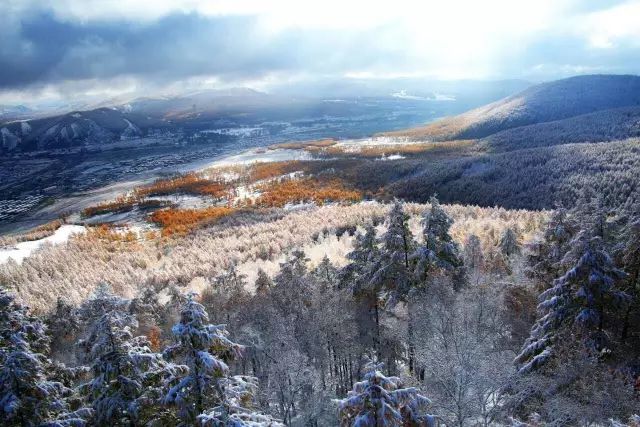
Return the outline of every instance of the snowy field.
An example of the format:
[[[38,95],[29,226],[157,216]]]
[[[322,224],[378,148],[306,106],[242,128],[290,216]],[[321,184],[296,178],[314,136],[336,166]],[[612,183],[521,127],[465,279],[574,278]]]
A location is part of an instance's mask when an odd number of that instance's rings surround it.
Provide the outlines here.
[[[13,247],[0,249],[0,264],[12,259],[18,263],[21,263],[25,258],[29,256],[35,251],[46,244],[54,245],[66,242],[70,237],[71,235],[84,233],[86,230],[84,226],[74,225],[62,225],[54,234],[45,238],[37,240],[18,243]]]

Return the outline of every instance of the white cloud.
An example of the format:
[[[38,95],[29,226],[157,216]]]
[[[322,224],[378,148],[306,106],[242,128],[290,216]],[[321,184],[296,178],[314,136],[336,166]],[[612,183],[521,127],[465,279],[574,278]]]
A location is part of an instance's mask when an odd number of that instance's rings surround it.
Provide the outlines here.
[[[182,65],[185,69],[160,81],[155,81],[145,67],[134,69],[128,48],[116,54],[99,51],[118,43],[84,45],[79,42],[66,52],[63,59],[46,69],[55,71],[73,58],[73,64],[88,65],[90,56],[103,72],[102,79],[90,67],[72,75],[60,70],[58,80],[39,78],[29,90],[51,97],[67,96],[69,87],[77,87],[80,93],[102,97],[100,85],[114,92],[147,90],[148,86],[161,85],[168,91],[228,84],[262,87],[303,76],[314,78],[325,75],[367,78],[420,77],[445,79],[482,78],[526,78],[545,79],[596,70],[603,72],[615,70],[607,55],[621,46],[640,45],[640,0],[629,1],[604,9],[599,0],[384,0],[16,0],[0,0],[0,13],[4,18],[4,25],[0,26],[0,54],[10,33],[19,33],[21,19],[43,11],[52,13],[58,21],[76,24],[88,29],[108,25],[141,32],[159,22],[161,18],[180,13],[211,17],[248,16],[252,19],[222,19],[229,22],[246,22],[246,28],[236,26],[207,34],[208,29],[222,23],[204,20],[203,29],[176,44],[175,63],[163,62],[167,69]],[[150,44],[150,57],[174,40],[158,41],[157,33],[151,33],[157,45]],[[222,60],[207,59],[209,45],[220,48],[214,50]],[[202,40],[218,40],[220,34],[234,42],[210,44]],[[219,63],[236,64],[226,71]],[[575,53],[585,47],[589,55]],[[91,93],[91,85],[97,86],[96,93]],[[243,41],[245,33],[253,36]],[[255,72],[242,74],[245,69]]]
[[[595,48],[609,49],[613,48],[622,43],[629,43],[640,47],[640,1],[635,0],[624,3],[605,10],[594,12],[584,17],[581,22],[580,29],[587,38],[591,46]]]

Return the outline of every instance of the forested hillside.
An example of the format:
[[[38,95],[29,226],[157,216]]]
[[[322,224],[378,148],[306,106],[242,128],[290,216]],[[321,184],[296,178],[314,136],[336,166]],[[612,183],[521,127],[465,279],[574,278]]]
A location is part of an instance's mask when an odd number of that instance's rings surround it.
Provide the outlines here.
[[[558,206],[572,207],[591,197],[600,196],[609,208],[625,207],[634,211],[640,206],[640,190],[637,185],[640,174],[640,139],[590,144],[571,144],[536,148],[493,154],[485,153],[457,158],[409,164],[413,171],[409,177],[399,179],[389,186],[389,192],[398,197],[418,201],[424,200],[435,192],[442,195],[443,201],[474,204],[485,206],[497,205],[512,208],[542,209]]]
[[[494,105],[432,126],[428,132],[355,140],[326,139],[273,145],[251,154],[271,161],[217,164],[197,171],[158,178],[27,233],[2,239],[2,248],[50,235],[71,221],[84,231],[62,244],[44,246],[20,260],[0,263],[0,414],[6,425],[83,426],[117,425],[242,427],[301,426],[381,427],[638,425],[640,421],[640,156],[636,76],[590,76],[541,85]],[[454,135],[472,138],[448,140]]]
[[[331,206],[263,216],[236,217],[173,243],[102,232],[74,238],[67,246],[51,248],[26,260],[22,267],[11,263],[2,267],[1,280],[23,300],[33,301],[38,310],[30,310],[4,289],[1,294],[0,339],[0,396],[5,404],[0,408],[7,425],[117,425],[292,426],[523,425],[522,421],[575,425],[632,419],[638,411],[637,389],[640,323],[637,310],[639,226],[631,217],[607,211],[598,199],[575,211],[536,212],[440,205],[433,197],[428,205],[362,203],[350,206]]]
[[[640,106],[616,109],[606,110],[578,116],[567,119],[535,124],[502,131],[491,135],[483,139],[480,143],[486,143],[491,151],[507,151],[530,148],[577,143],[591,143],[620,140],[640,136]]]
[[[392,136],[405,136],[412,139],[447,140],[458,139],[482,138],[504,130],[540,123],[564,119],[594,112],[626,107],[636,107],[640,105],[640,77],[631,75],[591,75],[587,76],[578,76],[535,85],[517,94],[451,118],[446,118],[423,127],[385,134]]]

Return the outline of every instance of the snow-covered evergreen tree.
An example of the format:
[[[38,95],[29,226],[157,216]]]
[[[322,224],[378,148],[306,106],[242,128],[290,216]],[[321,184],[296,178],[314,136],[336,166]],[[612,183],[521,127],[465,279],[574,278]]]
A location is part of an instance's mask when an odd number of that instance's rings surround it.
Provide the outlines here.
[[[181,425],[192,425],[198,422],[208,425],[225,426],[250,425],[240,423],[236,414],[246,412],[240,405],[244,399],[240,397],[244,393],[250,395],[249,382],[228,378],[229,371],[228,362],[240,357],[243,347],[229,340],[228,333],[223,325],[216,326],[208,323],[208,316],[203,306],[196,301],[191,293],[181,311],[180,321],[172,328],[176,343],[165,351],[165,357],[181,362],[186,368],[179,371],[168,381],[169,387],[164,399],[165,403],[176,408]],[[228,395],[232,390],[235,397]]]
[[[562,328],[578,326],[586,330],[586,344],[600,349],[603,344],[601,334],[588,333],[594,330],[601,332],[604,326],[607,311],[619,305],[629,297],[625,293],[618,289],[618,285],[625,276],[624,272],[615,267],[612,260],[602,247],[601,238],[588,238],[584,233],[573,242],[575,247],[581,248],[581,255],[573,267],[561,277],[555,280],[553,286],[540,294],[539,317],[532,329],[531,334],[515,361],[521,365],[520,373],[527,372],[544,364],[554,353],[554,347],[558,331]]]
[[[424,212],[422,220],[424,243],[418,246],[411,256],[411,260],[415,263],[414,272],[416,280],[422,283],[428,278],[430,274],[444,271],[452,273],[463,265],[458,246],[449,233],[453,221],[444,210],[435,196],[430,197],[430,208]]]
[[[280,311],[284,317],[288,317],[293,316],[294,321],[300,318],[310,305],[311,301],[311,291],[309,282],[306,277],[307,273],[307,263],[309,260],[302,250],[296,249],[291,253],[286,262],[280,264],[280,270],[274,280],[274,285],[270,293],[271,298],[273,299],[274,305]]]
[[[474,234],[470,234],[467,238],[464,247],[464,253],[465,265],[470,269],[479,269],[483,267],[484,254],[483,254],[480,240],[478,236]]]
[[[163,379],[174,372],[173,367],[162,359],[161,355],[150,350],[150,344],[147,338],[143,336],[134,337],[133,333],[137,325],[135,318],[127,313],[115,310],[106,313],[94,323],[87,339],[81,341],[81,346],[86,350],[88,358],[93,360],[92,368],[93,378],[80,388],[95,412],[91,420],[98,425],[128,425],[141,424],[151,415],[150,411],[159,398],[159,392]],[[156,418],[158,414],[154,413],[152,417]]]
[[[257,410],[253,409],[253,401],[258,389],[257,379],[255,377],[243,376],[234,376],[227,378],[222,378],[218,380],[223,391],[225,404],[217,406],[211,409],[206,411],[197,417],[199,424],[204,427],[285,427],[282,423],[276,419]]]
[[[626,341],[632,326],[632,315],[638,312],[638,304],[640,304],[640,219],[629,223],[624,231],[624,246],[622,260],[624,270],[628,275],[625,288],[625,292],[629,295],[630,299],[625,311],[621,336],[622,342]],[[640,326],[636,323],[636,329]]]
[[[254,287],[256,294],[261,295],[265,295],[273,285],[273,282],[267,273],[261,268],[257,271],[257,276]]]
[[[68,359],[72,355],[67,351],[73,344],[80,329],[80,322],[73,306],[61,298],[58,298],[56,306],[52,312],[46,317],[45,322],[47,326],[48,335],[51,337],[51,344],[50,348],[52,356],[61,358],[65,357]]]
[[[65,397],[72,392],[60,382],[52,380],[49,376],[54,370],[51,360],[47,357],[49,344],[44,325],[38,318],[30,314],[27,307],[15,301],[14,297],[5,290],[0,288],[0,418],[4,426],[37,426],[53,422],[60,417],[76,425],[84,425],[85,421],[77,414],[70,413]]]
[[[327,255],[325,255],[319,265],[311,272],[313,277],[318,281],[319,285],[326,289],[332,289],[337,287],[338,281],[338,271],[332,264],[330,260]]]
[[[415,241],[408,225],[409,216],[405,212],[401,202],[396,200],[389,214],[387,222],[388,228],[380,240],[380,258],[377,268],[370,279],[371,287],[379,289],[384,302],[391,306],[406,299],[409,292],[415,283],[413,279],[413,269],[411,255],[415,249]]]
[[[348,397],[338,401],[341,426],[346,427],[431,426],[437,425],[435,417],[423,412],[431,402],[415,388],[403,388],[400,378],[384,376],[381,372],[382,365],[371,364],[366,367],[366,372],[362,381],[355,384],[353,390],[348,393]]]
[[[516,232],[511,228],[507,228],[502,235],[499,244],[500,249],[503,254],[508,257],[520,253],[520,244]]]
[[[340,279],[341,287],[352,287],[356,293],[361,289],[365,291],[371,284],[371,279],[379,262],[380,254],[377,244],[376,230],[372,224],[368,224],[365,228],[365,232],[356,234],[353,250],[347,254],[346,258],[350,261],[340,272]]]
[[[578,227],[574,219],[568,215],[567,211],[561,208],[552,212],[550,219],[547,223],[542,239],[538,239],[528,245],[528,263],[529,267],[526,272],[527,276],[534,280],[539,289],[544,290],[557,278],[561,276],[566,269],[563,259],[569,248],[570,243],[578,231]]]

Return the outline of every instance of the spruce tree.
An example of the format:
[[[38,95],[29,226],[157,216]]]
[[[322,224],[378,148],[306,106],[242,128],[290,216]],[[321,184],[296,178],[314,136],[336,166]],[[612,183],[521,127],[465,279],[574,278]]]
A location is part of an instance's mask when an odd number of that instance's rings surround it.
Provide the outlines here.
[[[367,289],[370,285],[371,279],[379,262],[380,255],[375,228],[372,224],[368,224],[365,228],[365,233],[357,233],[352,251],[345,256],[350,262],[340,270],[340,287],[353,287],[355,293]]]
[[[568,214],[566,210],[560,208],[554,211],[546,225],[542,239],[539,239],[528,245],[527,258],[528,267],[526,271],[527,276],[534,281],[539,290],[544,290],[566,271],[567,266],[564,259],[565,254],[569,251],[571,242],[579,230],[578,226],[573,218]]]
[[[371,346],[376,352],[379,360],[381,357],[381,308],[380,303],[381,282],[371,280],[379,267],[381,259],[375,227],[371,224],[367,224],[364,233],[359,233],[356,237],[353,250],[346,255],[350,262],[340,272],[340,287],[352,290],[357,306],[359,320],[357,324],[360,330],[359,336],[366,346]]]
[[[380,290],[380,295],[387,305],[392,306],[399,302],[404,301],[414,284],[413,275],[413,263],[410,258],[415,248],[415,242],[408,225],[409,216],[404,211],[401,201],[396,201],[389,214],[387,222],[388,229],[381,238],[379,243],[380,249],[380,257],[377,267],[370,280],[372,287]]]
[[[273,281],[261,267],[257,272],[257,276],[254,287],[257,295],[263,295],[267,294],[270,289],[271,289],[273,285]]]
[[[604,249],[600,237],[590,238],[583,231],[573,244],[581,254],[574,265],[562,276],[554,281],[553,286],[540,294],[539,317],[532,329],[531,334],[520,353],[515,360],[520,366],[520,372],[524,373],[543,365],[554,353],[557,339],[560,332],[569,328],[583,337],[583,343],[587,349],[596,350],[603,349],[605,337],[603,330],[605,326],[607,313],[619,306],[629,298],[619,287],[626,274],[615,266],[611,258]]]
[[[507,257],[520,253],[520,245],[518,241],[518,236],[512,228],[507,228],[503,233],[500,240],[499,245],[501,252]]]
[[[636,220],[627,225],[624,235],[624,246],[622,260],[624,271],[628,274],[625,286],[625,291],[629,296],[629,301],[626,308],[621,333],[621,341],[626,342],[633,322],[636,329],[639,325],[637,323],[637,308],[640,303],[640,220]],[[631,317],[636,314],[636,321]]]
[[[158,419],[159,415],[155,404],[159,397],[159,392],[163,379],[173,373],[174,368],[163,360],[161,355],[151,351],[148,339],[143,336],[134,337],[133,333],[137,326],[135,318],[127,313],[115,310],[104,313],[99,320],[93,324],[88,337],[80,343],[87,353],[87,357],[93,361],[92,366],[93,379],[81,387],[82,393],[87,396],[87,401],[94,410],[92,420],[97,425],[131,425],[142,424],[150,418]]]
[[[387,377],[381,373],[381,365],[370,364],[365,368],[366,372],[362,381],[355,384],[353,390],[348,393],[348,397],[338,401],[341,426],[367,427],[436,426],[436,418],[423,412],[431,402],[415,388],[404,388],[399,377]]]
[[[15,301],[14,297],[5,290],[0,288],[0,418],[5,426],[37,426],[54,422],[58,418],[67,422],[82,425],[86,422],[78,413],[72,413],[65,399],[72,391],[62,383],[49,377],[58,370],[48,357],[49,341],[44,324],[36,317],[30,314],[27,307]]]
[[[424,242],[415,251],[410,258],[415,264],[414,270],[415,278],[419,283],[423,283],[433,274],[438,274],[446,272],[453,273],[463,265],[458,246],[449,233],[453,221],[444,210],[435,196],[430,197],[430,209],[424,211],[422,221]]]
[[[233,409],[225,398],[225,382],[230,370],[227,363],[239,357],[243,347],[229,340],[227,331],[223,325],[217,326],[208,323],[208,316],[203,306],[196,302],[192,293],[182,308],[179,322],[172,329],[176,343],[164,351],[166,358],[180,362],[185,368],[178,371],[168,382],[169,387],[164,398],[165,403],[177,409],[177,415],[182,425],[192,425],[198,422],[198,418],[207,412],[207,422],[212,422],[212,418],[220,422],[218,425],[226,426]]]

